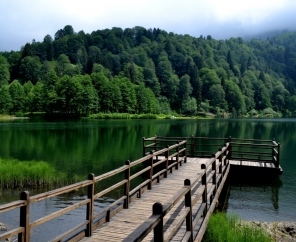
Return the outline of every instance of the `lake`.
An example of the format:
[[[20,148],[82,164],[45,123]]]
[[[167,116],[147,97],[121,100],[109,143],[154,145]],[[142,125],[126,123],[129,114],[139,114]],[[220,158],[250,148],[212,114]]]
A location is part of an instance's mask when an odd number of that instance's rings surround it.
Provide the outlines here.
[[[260,185],[256,186],[244,185],[230,185],[227,203],[227,213],[234,212],[244,219],[264,221],[296,221],[296,164],[294,152],[296,148],[296,119],[215,119],[211,120],[76,120],[62,121],[18,120],[0,122],[0,158],[15,158],[21,160],[44,160],[60,171],[71,172],[86,178],[89,173],[94,173],[96,176],[123,165],[126,160],[135,160],[142,156],[142,137],[150,137],[155,135],[166,136],[185,136],[228,137],[258,139],[274,139],[281,144],[281,157],[280,164],[284,171],[280,179],[271,185]],[[31,219],[37,219],[39,213],[46,211],[46,215],[76,200],[82,199],[84,195],[79,193],[66,196],[53,198],[46,202],[43,202],[32,208],[33,214]],[[0,196],[0,204],[19,199],[19,190],[2,190]],[[82,207],[69,216],[61,217],[61,221],[67,220],[67,227],[81,218]],[[18,219],[11,219],[15,215],[6,213],[0,215],[0,221],[12,226],[18,223]],[[31,241],[38,241],[37,235],[42,228],[50,234],[50,226],[45,225],[37,228]],[[110,198],[106,197],[96,204],[97,210],[114,201]],[[33,188],[29,193],[36,194],[42,191]]]

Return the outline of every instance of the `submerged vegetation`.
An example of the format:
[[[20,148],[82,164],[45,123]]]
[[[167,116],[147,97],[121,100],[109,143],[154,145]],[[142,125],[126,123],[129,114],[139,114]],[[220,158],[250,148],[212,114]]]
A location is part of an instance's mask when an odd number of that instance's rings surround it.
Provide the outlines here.
[[[56,171],[54,168],[47,163],[43,161],[21,161],[14,159],[4,159],[0,158],[0,187],[3,188],[33,187],[38,186],[47,186],[56,185],[54,186],[64,185],[78,179],[75,174],[68,174]]]
[[[214,213],[211,217],[209,221],[207,229],[203,239],[204,242],[226,242],[224,241],[231,242],[266,242],[275,241],[263,228],[259,227],[255,227],[243,222],[239,220],[238,216],[234,214],[226,215],[226,213]]]

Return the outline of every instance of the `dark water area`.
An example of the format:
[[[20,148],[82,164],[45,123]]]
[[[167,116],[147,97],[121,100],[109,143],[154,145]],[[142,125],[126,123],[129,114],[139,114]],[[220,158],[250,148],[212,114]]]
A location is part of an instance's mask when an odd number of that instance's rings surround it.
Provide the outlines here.
[[[242,219],[265,221],[296,221],[296,165],[295,161],[296,139],[296,119],[270,119],[216,120],[77,120],[55,122],[28,120],[0,121],[0,158],[13,158],[21,160],[44,160],[60,171],[71,172],[86,178],[89,173],[94,173],[96,176],[122,166],[126,160],[134,161],[142,156],[142,137],[150,137],[155,135],[164,136],[185,136],[228,137],[258,139],[275,139],[281,143],[281,159],[280,164],[284,171],[279,180],[269,184],[230,184],[226,207],[228,213],[237,213]],[[46,223],[33,229],[31,241],[46,241],[53,238],[52,231],[56,234],[61,233],[83,221],[85,217],[85,208],[81,207],[51,222]],[[31,205],[31,222],[37,219],[67,206],[85,198],[83,191],[78,191],[74,193],[56,197]],[[0,222],[6,223],[9,229],[14,228],[19,223],[18,210],[0,214]],[[16,190],[8,190],[0,189],[0,204],[19,199],[20,191]],[[116,199],[116,195],[109,197],[105,197],[95,203],[95,208],[98,212]],[[41,193],[41,189],[31,189],[30,195]],[[40,235],[48,234],[46,238]]]

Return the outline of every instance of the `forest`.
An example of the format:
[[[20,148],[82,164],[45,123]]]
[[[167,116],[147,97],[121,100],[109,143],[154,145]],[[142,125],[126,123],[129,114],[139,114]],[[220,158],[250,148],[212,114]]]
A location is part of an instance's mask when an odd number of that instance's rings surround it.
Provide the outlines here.
[[[49,115],[57,113],[87,116],[96,113],[164,114],[172,114],[188,116],[196,115],[200,112],[213,112],[218,117],[227,113],[234,117],[252,117],[256,116],[283,117],[296,117],[296,32],[288,32],[262,40],[254,39],[245,42],[241,37],[222,40],[217,40],[209,36],[193,37],[189,35],[180,35],[160,29],[147,29],[139,26],[123,29],[115,27],[108,29],[94,31],[90,34],[83,31],[75,32],[70,24],[55,33],[54,38],[47,34],[41,43],[34,40],[21,46],[20,51],[0,52],[0,113],[21,116],[25,113],[44,112]]]

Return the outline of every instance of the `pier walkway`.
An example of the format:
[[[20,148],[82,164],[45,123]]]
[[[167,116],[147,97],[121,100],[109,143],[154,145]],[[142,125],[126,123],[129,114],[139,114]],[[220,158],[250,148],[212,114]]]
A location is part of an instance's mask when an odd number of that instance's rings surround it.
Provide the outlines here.
[[[282,172],[280,165],[280,144],[273,140],[263,140],[223,138],[189,137],[155,137],[143,139],[143,157],[132,162],[126,161],[123,166],[104,174],[97,176],[90,174],[87,180],[30,197],[29,192],[22,192],[20,200],[5,204],[0,206],[0,213],[19,208],[20,214],[20,226],[1,234],[0,241],[5,239],[18,237],[18,241],[29,242],[32,229],[71,211],[78,208],[85,207],[85,221],[63,233],[54,235],[52,241],[145,241],[201,241],[206,229],[210,215],[214,210],[226,179],[232,170],[237,174],[249,176],[254,173],[266,178],[279,176]],[[30,205],[46,199],[73,191],[76,191],[83,188],[87,195],[84,199],[34,221],[30,221]],[[103,196],[107,197],[114,192],[123,191],[118,199],[106,207],[99,210],[95,209],[95,203]],[[102,188],[103,180],[113,181],[106,188]]]
[[[184,189],[184,180],[188,179],[193,182],[204,172],[201,168],[201,164],[205,164],[210,159],[202,158],[187,158],[187,162],[182,165],[179,169],[168,175],[166,179],[162,179],[160,182],[155,184],[152,189],[147,191],[129,205],[129,209],[123,211],[114,216],[110,222],[103,225],[94,231],[92,237],[86,238],[80,241],[122,241],[126,239],[126,241],[132,241],[132,237],[126,238],[135,230],[144,222],[149,219],[152,213],[152,208],[153,204],[158,202],[164,206],[169,206],[175,201],[175,206],[164,216],[163,221],[164,231],[166,231],[164,235],[164,241],[167,241],[168,237],[172,235],[171,241],[181,241],[186,233],[186,222],[183,222],[182,226],[176,228],[176,223],[182,223],[182,215],[185,218],[186,208],[184,202],[184,197],[176,202],[174,197],[180,190]],[[200,211],[201,218],[196,220],[201,225],[202,215],[201,210],[205,208],[202,204],[202,199],[192,206],[192,217],[194,220]],[[192,190],[192,200],[202,196],[203,188],[200,179]],[[143,241],[151,241],[153,238],[153,232],[150,232]],[[193,237],[195,238],[200,228],[198,227],[193,232]],[[207,189],[210,190],[213,184],[209,181]],[[229,170],[224,174],[226,179]],[[221,188],[223,185],[225,180],[221,184]]]

